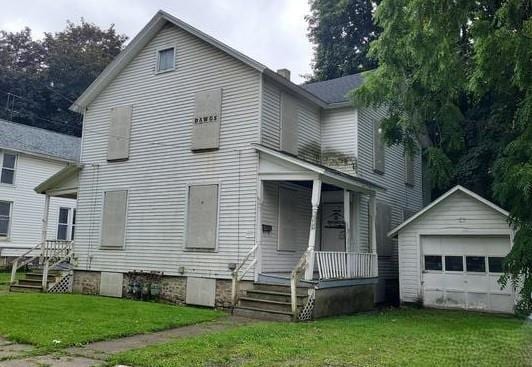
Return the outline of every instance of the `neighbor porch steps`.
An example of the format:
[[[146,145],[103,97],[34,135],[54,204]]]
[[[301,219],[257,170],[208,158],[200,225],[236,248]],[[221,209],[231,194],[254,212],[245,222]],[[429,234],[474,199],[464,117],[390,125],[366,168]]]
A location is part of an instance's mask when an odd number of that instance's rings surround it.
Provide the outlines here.
[[[17,280],[15,284],[10,285],[9,290],[12,292],[43,292],[42,284],[42,280],[44,275],[41,268],[37,268],[29,271],[24,274],[24,278]],[[56,270],[48,272],[48,284],[51,285],[55,284],[62,276],[61,272]]]
[[[262,282],[254,282],[252,289],[242,290],[238,303],[232,312],[236,315],[260,319],[280,321],[293,321],[293,316],[291,306],[291,299],[290,286],[285,284],[274,284]],[[296,294],[297,298],[298,312],[306,304],[308,297],[308,286],[306,287],[297,287]]]

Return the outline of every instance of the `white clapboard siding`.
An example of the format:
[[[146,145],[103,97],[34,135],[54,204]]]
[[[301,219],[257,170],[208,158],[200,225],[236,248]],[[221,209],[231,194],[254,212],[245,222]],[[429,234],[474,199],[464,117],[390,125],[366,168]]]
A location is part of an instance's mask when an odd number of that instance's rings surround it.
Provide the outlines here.
[[[357,134],[357,110],[351,107],[328,110],[324,111],[321,116],[322,119],[321,124],[322,164],[352,175],[356,174]]]
[[[43,212],[44,210],[45,196],[34,192],[34,188],[66,166],[66,163],[25,154],[18,154],[17,158],[14,185],[0,184],[0,201],[13,201],[12,208],[9,239],[0,241],[0,256],[18,256],[41,241]],[[52,198],[50,202],[48,233],[48,239],[56,239],[58,216],[60,207],[76,208],[76,201],[72,199]]]
[[[357,154],[358,176],[368,179],[386,188],[386,192],[379,192],[376,197],[392,207],[392,216],[391,227],[393,228],[403,222],[403,208],[417,211],[422,208],[421,159],[419,155],[416,156],[414,168],[415,176],[415,185],[411,187],[405,184],[405,164],[402,146],[385,147],[385,174],[378,174],[373,171],[373,120],[380,119],[386,115],[384,109],[378,111],[364,108],[358,111],[358,150]],[[398,262],[397,241],[394,239],[392,256],[379,256],[379,276],[383,279],[398,279]],[[361,199],[361,247],[366,250],[368,244],[368,197],[363,195]]]
[[[312,104],[305,99],[298,96],[293,96],[297,100],[298,108],[298,156],[316,162],[320,162],[321,144],[321,135],[320,112],[319,107]],[[280,135],[281,87],[265,78],[263,83],[262,126],[262,137],[261,142],[266,146],[275,149],[280,149]]]
[[[262,224],[269,225],[272,227],[272,231],[268,233],[262,232],[262,250],[263,272],[287,272],[291,271],[308,246],[308,239],[311,215],[311,190],[298,185],[288,183],[268,182],[264,182],[262,213]],[[279,198],[278,194],[279,190],[279,185],[296,191],[297,199],[297,223],[296,244],[293,245],[294,251],[278,251],[279,221]]]
[[[76,251],[80,269],[125,272],[133,270],[161,271],[169,275],[179,275],[178,269],[183,266],[187,275],[227,278],[231,276],[227,264],[238,262],[254,244],[255,224],[257,155],[249,143],[258,143],[259,99],[260,73],[176,27],[164,27],[95,100],[85,113],[81,163],[87,164],[81,173]],[[210,183],[220,184],[218,235],[216,252],[193,251],[184,249],[187,185]],[[191,153],[191,135],[195,92],[222,87],[222,115],[219,150],[197,153]],[[100,249],[100,236],[103,192],[108,190],[128,190],[128,203],[125,247],[120,250]],[[120,105],[133,105],[129,156],[129,160],[122,162],[106,162],[106,150],[111,108]],[[176,46],[176,71],[155,74],[156,50],[168,46]]]
[[[421,299],[420,288],[420,251],[418,241],[420,232],[428,233],[454,229],[458,232],[472,230],[477,232],[481,230],[491,231],[510,232],[506,216],[464,193],[457,191],[415,220],[399,232],[399,240],[401,244],[399,251],[400,296],[403,302],[415,302]]]

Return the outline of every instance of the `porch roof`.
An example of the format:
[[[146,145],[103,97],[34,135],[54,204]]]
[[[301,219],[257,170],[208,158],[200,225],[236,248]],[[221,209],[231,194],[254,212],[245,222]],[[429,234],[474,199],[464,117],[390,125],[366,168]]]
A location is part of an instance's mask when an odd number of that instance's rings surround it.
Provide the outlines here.
[[[34,191],[40,194],[46,194],[54,197],[73,198],[77,198],[77,195],[79,187],[79,173],[81,169],[81,165],[75,164],[70,164],[37,186]]]
[[[290,181],[312,180],[319,177],[326,183],[346,189],[359,192],[368,193],[379,191],[385,191],[385,188],[366,179],[350,175],[320,164],[315,163],[305,160],[294,155],[266,147],[260,144],[251,144],[261,155],[264,154],[266,159],[261,159],[259,173],[262,179],[267,180],[285,180]]]

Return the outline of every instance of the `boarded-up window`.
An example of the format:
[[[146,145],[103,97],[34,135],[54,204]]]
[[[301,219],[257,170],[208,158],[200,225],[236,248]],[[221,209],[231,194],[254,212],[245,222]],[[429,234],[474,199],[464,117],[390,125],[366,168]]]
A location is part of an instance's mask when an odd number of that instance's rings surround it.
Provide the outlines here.
[[[104,193],[104,204],[102,224],[102,241],[101,246],[108,248],[120,248],[124,247],[127,213],[127,203],[128,191],[109,191]]]
[[[283,93],[281,96],[281,140],[280,149],[285,152],[297,155],[298,151],[298,111],[297,100],[289,94]]]
[[[388,233],[391,229],[391,219],[392,210],[390,206],[382,202],[377,201],[376,208],[376,231],[377,253],[380,256],[392,256],[393,250],[393,243],[392,239],[387,236]]]
[[[190,186],[188,190],[188,211],[187,216],[186,247],[191,249],[214,250],[216,247],[218,211],[218,185],[213,184],[209,185],[198,185]]]
[[[382,135],[382,130],[381,125],[379,121],[373,121],[373,159],[374,171],[378,173],[385,173],[385,146]]]
[[[108,140],[107,160],[111,161],[116,160],[124,160],[129,158],[130,135],[132,111],[132,106],[121,106],[112,108],[111,113],[111,122]]]
[[[212,90],[197,92],[194,98],[194,110],[191,145],[191,150],[207,150],[219,148],[219,143],[221,116],[222,96],[222,89],[218,88]]]
[[[413,157],[406,155],[405,158],[405,184],[409,185],[410,186],[414,186],[415,184],[415,170],[414,172],[415,157]]]
[[[279,233],[278,244],[278,250],[283,251],[295,251],[297,248],[297,220],[298,216],[297,209],[297,191],[291,189],[280,187],[279,190],[279,214],[278,221],[279,219],[278,228]]]

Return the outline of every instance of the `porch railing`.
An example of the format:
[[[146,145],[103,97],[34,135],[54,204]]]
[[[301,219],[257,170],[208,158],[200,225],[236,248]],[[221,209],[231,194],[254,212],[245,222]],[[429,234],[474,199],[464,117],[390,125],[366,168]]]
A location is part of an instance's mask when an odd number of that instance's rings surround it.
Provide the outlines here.
[[[319,277],[320,280],[333,279],[366,278],[377,277],[377,254],[373,253],[342,252],[324,251],[316,251],[315,254]]]

